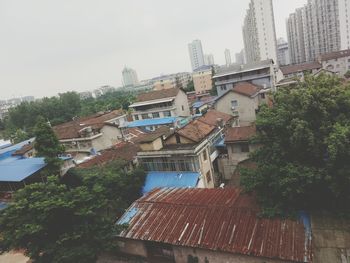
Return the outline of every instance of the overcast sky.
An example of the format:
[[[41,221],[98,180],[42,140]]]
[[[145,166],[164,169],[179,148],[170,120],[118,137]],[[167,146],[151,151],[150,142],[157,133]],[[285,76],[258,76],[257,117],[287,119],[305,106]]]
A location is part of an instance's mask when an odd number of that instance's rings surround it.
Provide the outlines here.
[[[184,71],[190,71],[190,61],[186,45],[194,39],[200,39],[205,53],[212,53],[217,64],[224,64],[224,49],[229,48],[233,56],[243,48],[241,27],[250,0],[178,0],[174,1],[164,0],[32,0],[0,0],[0,100],[18,96],[33,95],[37,97],[50,96],[62,92],[72,90],[78,91],[91,90],[103,85],[121,86],[121,72],[124,64],[137,70],[139,79],[151,78],[159,75]],[[307,2],[304,0],[274,0],[274,6],[277,37],[286,37],[285,20],[290,13]]]

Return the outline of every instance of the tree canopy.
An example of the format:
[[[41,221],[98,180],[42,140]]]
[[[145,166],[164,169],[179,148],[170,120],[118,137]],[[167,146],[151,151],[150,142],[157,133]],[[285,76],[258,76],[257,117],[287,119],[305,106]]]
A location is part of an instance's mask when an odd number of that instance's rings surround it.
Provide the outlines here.
[[[252,155],[252,159],[257,163],[257,170],[242,170],[242,185],[249,191],[255,191],[262,201],[266,211],[274,212],[299,209],[350,209],[350,204],[350,88],[342,85],[338,78],[322,75],[318,77],[307,77],[305,81],[293,87],[282,88],[273,95],[273,107],[265,106],[261,108],[256,120],[257,135],[254,141],[262,146]]]
[[[125,210],[140,194],[145,172],[138,170],[131,172],[126,172],[121,163],[112,163],[102,168],[78,169],[66,177],[67,181],[59,181],[58,177],[49,177],[46,183],[38,183],[29,185],[15,193],[13,202],[0,213],[0,253],[14,249],[25,249],[27,254],[35,262],[65,263],[78,262],[95,262],[98,255],[115,247],[114,235],[123,227],[115,225],[116,216],[122,214]],[[77,177],[74,184],[70,178],[74,176]]]

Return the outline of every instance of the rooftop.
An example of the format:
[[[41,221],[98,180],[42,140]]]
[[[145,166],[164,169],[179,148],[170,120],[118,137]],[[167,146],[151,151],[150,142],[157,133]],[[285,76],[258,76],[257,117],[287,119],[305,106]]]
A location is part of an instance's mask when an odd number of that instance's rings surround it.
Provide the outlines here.
[[[182,128],[177,131],[177,134],[191,140],[192,141],[196,143],[199,143],[216,129],[216,126],[208,124],[198,120],[194,120]]]
[[[148,173],[142,191],[143,194],[147,193],[156,188],[170,187],[181,188],[196,188],[200,175],[199,173],[193,172],[163,172],[153,171]]]
[[[101,151],[101,153],[93,158],[86,161],[80,164],[79,163],[79,168],[86,168],[91,167],[97,165],[103,165],[111,161],[118,160],[123,160],[129,162],[133,160],[136,156],[138,151],[140,150],[139,146],[133,143],[129,142],[123,142],[111,148]]]
[[[127,229],[122,231],[119,236],[124,238],[165,243],[180,246],[198,248],[229,253],[249,255],[259,257],[278,259],[295,262],[311,262],[311,246],[310,237],[307,233],[306,228],[301,220],[281,219],[266,219],[258,216],[260,210],[253,196],[244,194],[238,188],[214,189],[181,189],[167,188],[165,189],[155,189],[136,201],[131,206],[118,222],[119,224],[128,223]]]
[[[202,122],[210,125],[217,126],[218,124],[218,120],[220,119],[224,121],[224,123],[226,123],[230,121],[230,120],[234,118],[233,116],[216,110],[210,110],[201,117],[197,119]]]
[[[227,129],[225,137],[225,142],[232,142],[247,141],[251,138],[256,134],[256,126],[254,125],[250,126],[238,127],[232,127]]]
[[[350,55],[350,49],[346,49],[348,50],[344,50],[332,52],[321,55],[320,56],[321,61],[325,61],[339,58],[345,57],[349,57]]]
[[[246,96],[251,97],[257,94],[261,89],[261,88],[251,83],[247,82],[242,82],[237,84],[233,87],[232,91]]]
[[[72,121],[61,124],[53,127],[53,129],[57,136],[59,140],[66,139],[80,138],[80,131],[84,128],[88,127],[92,127],[92,129],[97,129],[97,130],[101,129],[104,125],[108,125],[107,122],[115,118],[123,116],[124,112],[121,110],[117,110],[109,112],[102,112],[86,117],[82,118],[78,118]]]
[[[171,124],[175,122],[176,122],[177,118],[175,117],[167,117],[163,118],[155,118],[140,120],[138,120],[131,122],[130,121],[127,125],[128,128],[141,127],[149,126],[164,125]]]
[[[269,68],[273,63],[273,60],[270,59],[250,64],[237,65],[223,66],[218,68],[216,73],[213,78],[221,77],[226,75],[230,75],[245,72],[252,71],[265,68]]]
[[[306,63],[298,64],[284,66],[280,68],[283,74],[286,75],[292,74],[309,70],[319,69],[323,66],[320,63],[316,62],[310,62]]]
[[[165,126],[162,126],[160,127],[154,131],[150,132],[146,132],[139,136],[140,137],[136,140],[134,141],[137,143],[147,143],[152,142],[160,137],[165,136],[167,136],[173,133],[170,128]]]
[[[154,100],[167,98],[176,97],[180,89],[176,88],[169,88],[171,89],[166,89],[154,91],[152,91],[145,93],[139,94],[136,101],[139,102],[151,101]]]

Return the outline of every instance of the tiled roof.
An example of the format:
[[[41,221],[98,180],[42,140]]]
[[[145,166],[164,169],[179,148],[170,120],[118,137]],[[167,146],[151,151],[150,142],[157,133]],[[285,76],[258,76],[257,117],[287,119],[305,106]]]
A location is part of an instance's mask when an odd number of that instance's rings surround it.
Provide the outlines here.
[[[80,136],[79,131],[86,127],[90,126],[94,129],[99,130],[105,125],[109,125],[106,122],[110,120],[124,115],[124,112],[121,110],[116,110],[106,113],[98,113],[94,115],[82,118],[79,118],[73,121],[68,122],[52,127],[56,135],[60,140],[65,139],[79,138]]]
[[[222,119],[224,122],[225,123],[229,122],[230,120],[234,118],[233,116],[216,110],[209,110],[207,113],[198,119],[200,121],[210,125],[217,126],[218,124],[218,119]]]
[[[248,64],[238,65],[223,66],[218,68],[213,78],[215,78],[227,75],[235,74],[243,72],[251,71],[264,68],[268,68],[272,65],[273,61],[274,60],[269,59],[267,60],[261,61]]]
[[[252,126],[234,127],[228,128],[226,132],[225,138],[225,142],[232,142],[243,141],[247,141],[251,138],[256,134],[256,126],[254,125],[250,125]]]
[[[309,62],[311,63],[306,63],[291,65],[284,66],[280,68],[283,74],[286,75],[292,74],[309,70],[319,69],[323,66],[320,63],[316,62]]]
[[[145,93],[139,94],[136,101],[139,102],[150,101],[154,100],[167,98],[176,97],[180,89],[176,88],[169,88],[171,89],[166,89],[154,91],[152,91]]]
[[[182,128],[177,131],[177,133],[181,136],[185,137],[195,142],[196,143],[200,142],[210,134],[216,129],[216,126],[211,125],[205,123],[198,120],[194,120]]]
[[[160,127],[154,131],[150,132],[146,132],[139,136],[140,137],[135,140],[136,143],[145,143],[152,142],[158,138],[162,136],[167,136],[171,134],[172,132],[170,128],[166,126],[162,126]]]
[[[138,151],[140,150],[139,146],[133,143],[129,142],[125,142],[118,144],[115,146],[106,150],[102,151],[100,155],[98,155],[92,159],[89,160],[80,164],[78,168],[86,168],[91,167],[97,165],[103,165],[111,161],[118,160],[123,160],[129,162],[133,160],[136,156]]]
[[[21,149],[20,147],[20,149],[15,151],[12,155],[23,155],[29,151],[31,151],[33,149],[34,145],[31,141],[30,143],[23,145]]]
[[[159,242],[180,246],[204,249],[229,253],[284,260],[292,262],[311,262],[311,243],[302,222],[298,220],[276,218],[272,219],[266,219],[258,216],[260,211],[254,197],[242,193],[239,188],[211,189],[181,189],[168,188],[153,190],[135,202],[117,223],[127,223],[128,227],[120,233],[120,237],[136,240]]]
[[[321,61],[325,61],[339,58],[346,57],[350,57],[350,49],[346,49],[348,50],[344,50],[332,52],[321,55],[320,56]]]
[[[248,82],[242,82],[237,84],[236,84],[232,90],[232,91],[240,94],[243,95],[251,97],[255,95],[259,92],[261,88]]]

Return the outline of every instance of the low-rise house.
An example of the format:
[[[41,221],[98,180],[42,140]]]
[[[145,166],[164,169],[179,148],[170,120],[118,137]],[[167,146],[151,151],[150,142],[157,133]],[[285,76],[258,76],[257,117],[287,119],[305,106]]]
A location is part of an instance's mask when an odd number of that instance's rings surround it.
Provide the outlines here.
[[[318,62],[322,64],[322,68],[326,70],[328,70],[335,73],[336,74],[341,77],[344,77],[345,73],[349,71],[350,71],[350,49],[346,50],[344,50],[323,54],[318,57]]]
[[[178,88],[186,88],[188,84],[192,79],[191,74],[187,72],[181,72],[175,74],[165,75],[158,77],[154,78],[151,80],[153,84],[153,89],[157,91],[165,89]]]
[[[198,68],[193,71],[192,76],[194,87],[196,94],[205,94],[212,90],[213,85],[212,84],[212,66],[205,65],[203,66]]]
[[[213,111],[209,111],[203,116],[191,122],[185,126],[177,130],[164,127],[146,135],[140,138],[139,142],[141,150],[137,156],[139,161],[148,172],[162,172],[166,176],[165,172],[178,172],[185,175],[185,172],[197,173],[199,180],[196,186],[201,187],[213,187],[217,182],[216,169],[216,160],[219,154],[216,148],[216,144],[222,141],[225,128],[231,126],[234,118],[230,115]]]
[[[267,96],[268,90],[264,89],[260,87],[247,82],[237,84],[225,93],[215,99],[213,106],[216,110],[224,113],[232,115],[236,117],[237,121],[236,125],[248,125],[256,121],[256,114],[260,105],[266,103]]]
[[[132,112],[132,117],[134,121],[149,119],[154,119],[172,117],[182,117],[189,116],[190,112],[187,98],[186,93],[181,89],[175,88],[166,89],[157,91],[153,91],[141,94],[137,96],[136,102],[130,105],[129,108]]]
[[[225,135],[224,147],[220,148],[220,155],[218,159],[218,167],[220,175],[226,180],[231,180],[234,173],[239,163],[249,159],[250,157],[249,155],[258,148],[257,144],[251,142],[251,140],[256,134],[256,128],[254,124],[250,126],[236,127],[232,127],[227,129]]]
[[[263,262],[270,263],[293,262],[312,262],[312,252],[310,222],[309,216],[301,215],[299,219],[274,218],[270,219],[259,217],[260,209],[253,196],[245,194],[238,188],[212,189],[182,189],[166,188],[164,189],[155,189],[133,203],[124,215],[118,220],[118,224],[127,224],[126,228],[118,236],[119,251],[127,255],[138,256],[149,262],[175,262],[179,263],[196,262],[225,262],[236,263],[240,262],[253,263]]]
[[[79,161],[86,157],[94,154],[99,151],[109,148],[124,138],[120,127],[124,125],[127,121],[126,116],[123,111],[119,110],[105,113],[100,113],[84,118],[78,118],[72,121],[52,127],[61,144],[64,145],[66,153],[73,155],[75,160]]]
[[[252,64],[234,65],[219,67],[213,77],[217,91],[218,96],[220,96],[233,88],[235,84],[242,82],[248,82],[260,86],[264,88],[270,88],[274,90],[276,85],[283,77],[282,73],[274,63],[273,60],[266,60],[258,62]]]
[[[314,74],[322,68],[322,64],[318,62],[314,61],[316,62],[310,62],[299,64],[293,64],[281,67],[281,70],[285,78],[291,78],[295,77],[296,78],[303,79],[306,73],[307,74]]]

